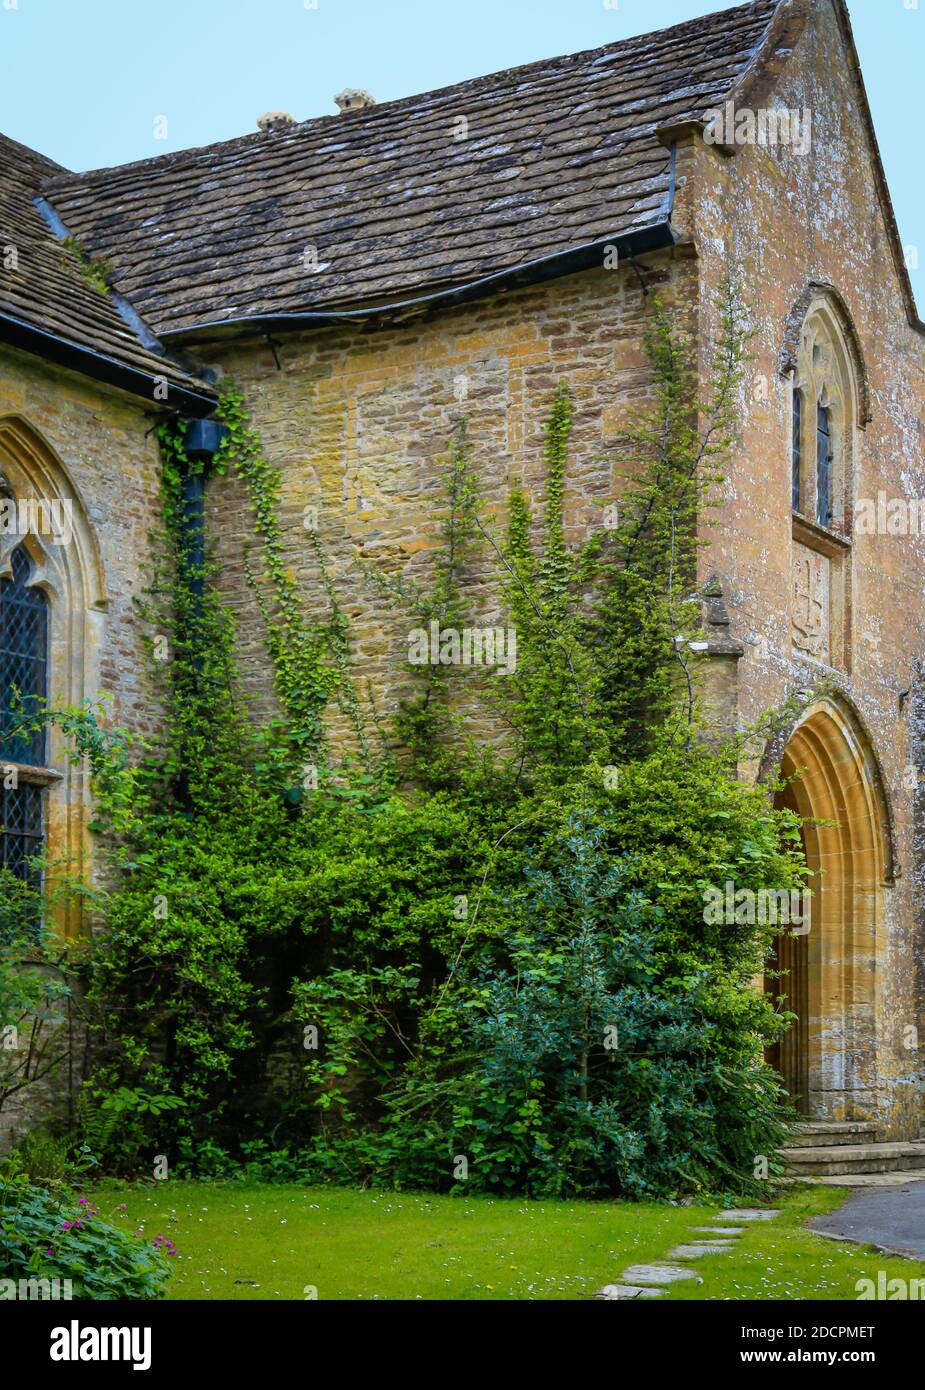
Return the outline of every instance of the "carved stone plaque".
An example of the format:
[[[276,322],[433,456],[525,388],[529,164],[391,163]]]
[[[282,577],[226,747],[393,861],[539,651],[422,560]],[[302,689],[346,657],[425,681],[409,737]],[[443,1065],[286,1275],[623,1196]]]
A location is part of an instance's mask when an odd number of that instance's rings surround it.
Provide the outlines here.
[[[828,557],[805,547],[795,542],[793,549],[792,622],[792,640],[794,649],[821,662],[831,665],[830,622],[830,561]]]

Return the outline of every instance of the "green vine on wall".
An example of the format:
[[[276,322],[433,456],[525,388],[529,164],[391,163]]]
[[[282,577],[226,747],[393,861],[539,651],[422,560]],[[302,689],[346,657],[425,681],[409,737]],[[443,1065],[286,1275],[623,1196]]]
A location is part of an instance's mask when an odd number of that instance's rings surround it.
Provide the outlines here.
[[[540,576],[545,599],[555,609],[560,609],[572,578],[572,568],[565,541],[564,526],[565,473],[572,427],[572,404],[566,385],[560,383],[546,427],[546,440],[544,453],[546,488],[545,521],[545,549],[540,568]]]
[[[263,543],[262,562],[272,595],[272,606],[266,599],[248,565],[248,577],[266,623],[267,640],[280,699],[290,723],[290,736],[306,758],[319,764],[324,761],[323,712],[344,675],[328,665],[329,631],[325,625],[307,623],[303,615],[298,583],[287,562],[284,538],[279,516],[281,482],[279,472],[267,461],[258,435],[253,428],[241,393],[232,385],[226,384],[216,414],[229,431],[220,450],[219,465],[230,464],[245,484],[253,510],[255,530]],[[334,621],[340,626],[339,612]]]
[[[507,534],[496,536],[480,500],[465,421],[449,438],[443,543],[425,582],[373,572],[379,589],[408,606],[418,621],[463,628],[475,619],[473,594],[490,595],[517,630],[517,669],[485,675],[428,663],[415,669],[423,691],[391,727],[416,756],[390,783],[379,767],[369,790],[332,774],[293,814],[292,755],[323,761],[324,717],[332,700],[363,728],[350,666],[349,627],[317,533],[288,530],[280,516],[281,485],[235,387],[225,386],[218,415],[229,430],[215,467],[234,471],[250,498],[259,550],[245,568],[263,616],[284,718],[256,727],[237,691],[233,625],[214,560],[203,550],[187,482],[204,465],[185,453],[182,420],[161,426],[164,544],[142,612],[164,714],[158,747],[103,738],[91,712],[79,711],[66,733],[93,770],[99,824],[115,847],[112,880],[97,904],[106,927],[93,941],[86,998],[95,1015],[92,1074],[78,1109],[85,1137],[125,1172],[143,1170],[154,1152],[195,1171],[261,1154],[322,1177],[447,1189],[454,1154],[472,1155],[471,1181],[487,1191],[676,1193],[710,1181],[746,1185],[753,1153],[774,1153],[779,1141],[775,1084],[760,1051],[784,1026],[767,995],[748,989],[767,941],[746,924],[704,925],[703,886],[732,880],[754,888],[800,883],[797,827],[769,807],[766,790],[735,781],[721,757],[698,739],[675,676],[678,639],[689,643],[696,599],[696,524],[727,439],[741,346],[733,330],[718,352],[715,399],[694,410],[681,339],[654,300],[650,334],[651,390],[630,441],[633,467],[620,496],[618,525],[567,546],[566,476],[574,406],[563,384],[548,403],[543,506],[536,529],[524,493],[509,497]],[[301,551],[316,565],[327,606],[320,621],[308,617],[290,557]],[[507,743],[447,738],[484,698]],[[609,1053],[600,1038],[616,1020],[622,1046]],[[318,1051],[304,1050],[303,1028],[319,1035]],[[119,1126],[100,1123],[117,1097]]]
[[[215,416],[227,429],[213,466],[220,475],[230,471],[242,482],[252,509],[255,536],[260,543],[259,567],[250,553],[244,555],[244,575],[264,622],[266,640],[284,720],[286,741],[294,757],[294,770],[313,766],[320,774],[327,765],[325,713],[332,700],[342,710],[354,734],[363,776],[368,779],[372,760],[369,736],[351,665],[348,624],[314,521],[307,520],[297,539],[313,558],[327,603],[325,618],[312,622],[305,616],[301,591],[291,562],[294,538],[286,536],[280,518],[281,481],[279,470],[267,460],[259,435],[253,427],[241,392],[231,382],[224,382]],[[203,469],[202,462],[188,457],[183,446],[185,421],[173,420],[158,429],[162,456],[162,501],[169,556],[154,587],[162,601],[147,610],[150,628],[172,626],[179,663],[170,669],[174,686],[183,685],[185,720],[188,734],[221,722],[216,699],[234,703],[233,635],[229,616],[222,606],[215,565],[209,558],[198,562],[185,516],[184,477]]]

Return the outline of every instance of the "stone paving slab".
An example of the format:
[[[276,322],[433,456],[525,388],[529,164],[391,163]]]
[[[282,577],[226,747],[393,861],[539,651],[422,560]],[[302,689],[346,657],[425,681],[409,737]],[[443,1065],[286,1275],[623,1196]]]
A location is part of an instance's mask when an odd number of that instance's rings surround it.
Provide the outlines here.
[[[746,1222],[772,1220],[781,1214],[780,1209],[731,1209],[720,1212],[717,1216],[717,1221]]]
[[[691,1269],[683,1266],[659,1263],[633,1265],[624,1270],[621,1277],[629,1283],[645,1285],[664,1285],[692,1278],[702,1283],[701,1278]]]
[[[660,1297],[664,1291],[662,1288],[627,1284],[612,1284],[604,1286],[599,1292],[597,1296],[606,1300],[647,1299]]]
[[[681,1244],[668,1251],[666,1259],[695,1259],[705,1255],[724,1252],[735,1248],[734,1243],[718,1241],[716,1242],[702,1242],[686,1244]]]
[[[699,1226],[691,1229],[695,1233],[710,1234],[727,1237],[736,1237],[741,1236],[744,1232],[744,1228],[740,1226]]]

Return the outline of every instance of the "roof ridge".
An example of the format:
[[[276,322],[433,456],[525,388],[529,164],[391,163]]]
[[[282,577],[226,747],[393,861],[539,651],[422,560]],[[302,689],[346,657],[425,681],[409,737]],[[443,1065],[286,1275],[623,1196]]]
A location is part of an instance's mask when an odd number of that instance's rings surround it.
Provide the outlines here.
[[[587,264],[616,239],[636,254],[672,243],[673,158],[656,133],[667,122],[697,119],[722,100],[766,42],[775,17],[795,0],[752,0],[748,3],[570,55],[534,62],[367,108],[91,172],[41,180],[46,198],[91,253],[108,259],[116,287],[163,342],[215,325],[308,314],[326,322],[339,313],[391,311],[397,304],[432,302],[434,285],[449,286],[453,295],[499,288],[499,276],[546,278]],[[454,116],[468,117],[463,137],[457,137]]]
[[[345,118],[354,130],[359,123],[374,122],[405,104],[411,105],[439,97],[446,98],[464,90],[468,92],[483,85],[488,88],[502,78],[518,80],[533,72],[539,77],[552,79],[568,68],[609,53],[617,55],[654,40],[667,41],[703,30],[709,33],[718,18],[738,16],[745,20],[767,10],[766,26],[756,46],[760,44],[777,11],[785,0],[746,0],[746,3],[720,9],[679,23],[569,54],[557,55],[470,78],[446,86],[408,94],[349,113],[330,113],[262,131],[254,131],[205,144],[85,171],[64,170],[43,184],[43,191],[53,192],[106,180],[123,171],[161,170],[194,163],[213,153],[229,152],[235,147],[245,149],[250,145],[265,149],[271,142],[282,145],[309,128],[319,129],[330,122],[333,130],[343,130]]]
[[[58,171],[63,175],[70,175],[75,173],[34,148],[16,140],[0,131],[0,148],[7,146],[11,147],[14,152],[27,156],[34,161]]]

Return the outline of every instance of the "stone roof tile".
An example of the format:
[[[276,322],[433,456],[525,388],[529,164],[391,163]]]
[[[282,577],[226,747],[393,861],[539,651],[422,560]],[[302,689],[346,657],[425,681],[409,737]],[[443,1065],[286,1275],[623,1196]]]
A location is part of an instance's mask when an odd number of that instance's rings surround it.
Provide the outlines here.
[[[93,366],[93,374],[154,399],[154,379],[163,379],[167,385],[169,403],[171,388],[178,389],[178,404],[190,405],[185,393],[207,398],[211,389],[143,340],[119,310],[114,296],[102,292],[86,279],[77,256],[59,241],[34,202],[42,182],[64,172],[57,163],[0,134],[0,339],[76,366]]]
[[[410,98],[276,128],[214,145],[80,175],[47,170],[43,189],[64,223],[93,254],[104,256],[115,271],[115,284],[159,334],[167,336],[238,318],[375,306],[469,281],[664,221],[668,215],[669,155],[655,134],[664,123],[700,118],[725,98],[760,43],[776,8],[776,0],[756,0],[747,5],[594,50],[520,67]],[[466,138],[456,139],[461,116],[467,121]]]

